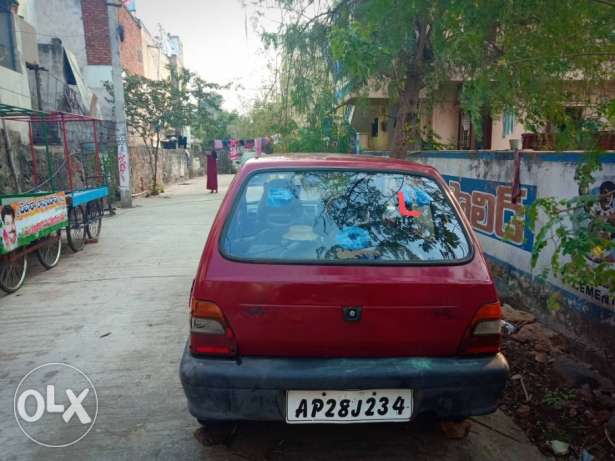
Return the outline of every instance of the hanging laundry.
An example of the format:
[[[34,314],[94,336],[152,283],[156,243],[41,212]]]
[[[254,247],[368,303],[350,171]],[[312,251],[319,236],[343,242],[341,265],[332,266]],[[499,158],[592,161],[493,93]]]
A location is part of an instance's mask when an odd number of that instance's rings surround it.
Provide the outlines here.
[[[238,140],[234,139],[230,139],[230,151],[229,153],[230,159],[234,161],[238,159],[239,156],[237,146],[238,148]]]
[[[513,154],[514,164],[514,169],[512,185],[511,200],[512,204],[517,204],[521,201],[522,194],[520,178],[521,153],[519,149],[515,149]]]
[[[223,144],[222,140],[218,139],[217,139],[215,140],[214,141],[214,149],[218,150],[219,149],[223,149]]]

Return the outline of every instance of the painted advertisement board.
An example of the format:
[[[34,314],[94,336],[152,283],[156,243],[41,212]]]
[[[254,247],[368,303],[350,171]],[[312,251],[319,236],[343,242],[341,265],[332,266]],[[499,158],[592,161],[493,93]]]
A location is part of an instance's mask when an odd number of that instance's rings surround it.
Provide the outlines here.
[[[0,201],[1,210],[0,215],[0,254],[4,254],[26,245],[66,226],[67,222],[67,204],[64,192],[51,193],[53,194],[40,195],[33,197],[3,197]]]
[[[531,268],[531,254],[534,243],[534,234],[525,221],[524,209],[541,197],[571,198],[580,194],[575,179],[576,166],[583,161],[583,153],[552,153],[524,152],[520,166],[521,194],[518,204],[512,202],[512,183],[514,175],[514,162],[511,152],[475,152],[447,151],[422,153],[416,157],[418,161],[432,165],[438,169],[457,198],[472,226],[477,233],[487,256],[492,260],[508,267],[527,278],[535,279],[542,269],[549,266],[553,245],[549,245],[541,255],[536,268]],[[555,290],[560,290],[574,308],[585,315],[601,319],[615,319],[615,294],[603,287],[565,285],[557,277],[549,277],[548,282]],[[610,192],[615,188],[615,154],[608,154],[603,157],[603,169],[595,174],[596,182],[592,185],[591,192],[600,198],[591,211],[615,224],[615,194]],[[603,252],[597,247],[592,256],[596,261],[605,260],[615,263],[615,252]]]

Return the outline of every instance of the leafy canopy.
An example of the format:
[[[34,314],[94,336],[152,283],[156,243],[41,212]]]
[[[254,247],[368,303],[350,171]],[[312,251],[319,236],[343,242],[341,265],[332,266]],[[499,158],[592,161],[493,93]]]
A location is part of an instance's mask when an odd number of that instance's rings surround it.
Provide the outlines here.
[[[596,88],[603,88],[612,77],[615,52],[615,3],[599,0],[342,0],[328,2],[316,2],[312,0],[278,0],[277,5],[285,12],[278,32],[263,35],[265,42],[281,50],[287,78],[288,96],[293,108],[304,115],[309,125],[310,114],[320,114],[320,99],[327,95],[331,104],[332,88],[341,88],[359,94],[369,85],[387,89],[391,104],[398,108],[394,153],[401,155],[406,145],[417,145],[423,115],[438,98],[438,90],[451,83],[460,84],[462,107],[471,115],[480,133],[480,116],[485,112],[497,114],[505,110],[516,112],[518,118],[538,128],[547,121],[564,122],[567,116],[565,108],[572,101],[592,107],[597,114],[608,100],[608,96],[596,97]]]

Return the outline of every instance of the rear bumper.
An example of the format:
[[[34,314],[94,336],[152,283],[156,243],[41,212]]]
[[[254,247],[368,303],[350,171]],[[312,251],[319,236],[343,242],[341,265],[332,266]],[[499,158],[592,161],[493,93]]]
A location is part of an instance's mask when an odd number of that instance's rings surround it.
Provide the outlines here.
[[[193,357],[186,348],[181,361],[180,377],[188,402],[189,412],[199,420],[285,420],[285,390],[316,390],[396,388],[413,388],[414,402],[413,418],[419,414],[430,413],[442,418],[454,419],[494,412],[505,385],[509,371],[507,362],[502,354],[478,358],[352,358],[315,359],[246,357],[236,360]]]

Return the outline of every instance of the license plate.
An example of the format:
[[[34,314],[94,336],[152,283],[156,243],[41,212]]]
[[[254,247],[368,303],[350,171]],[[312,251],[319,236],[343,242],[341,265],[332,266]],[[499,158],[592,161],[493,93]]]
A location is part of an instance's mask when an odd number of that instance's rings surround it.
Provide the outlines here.
[[[287,405],[286,422],[295,424],[304,423],[350,423],[373,422],[396,422],[409,421],[412,414],[412,389],[373,389],[371,390],[339,390],[317,391],[287,391]]]

